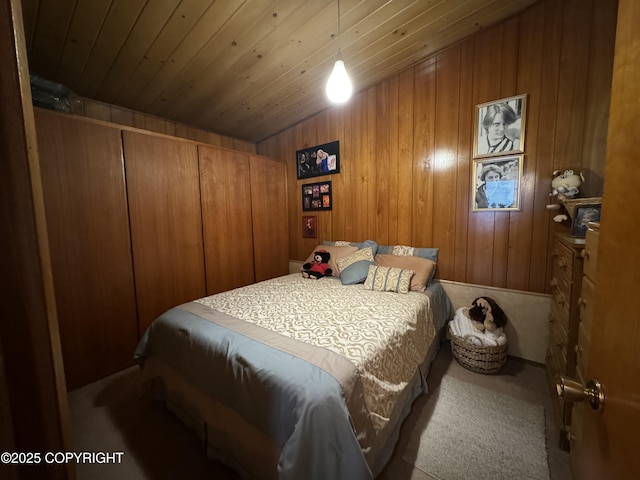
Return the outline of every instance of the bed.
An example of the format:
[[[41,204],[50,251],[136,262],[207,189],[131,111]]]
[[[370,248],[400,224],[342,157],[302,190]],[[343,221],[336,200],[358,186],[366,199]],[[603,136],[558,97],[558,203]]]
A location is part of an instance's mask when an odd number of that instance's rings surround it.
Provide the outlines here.
[[[230,465],[244,478],[315,479],[370,479],[379,474],[391,455],[403,420],[408,414],[414,398],[427,391],[426,376],[439,348],[441,332],[450,314],[450,303],[439,282],[428,279],[420,290],[394,291],[400,280],[393,280],[392,291],[370,279],[372,270],[381,271],[388,281],[390,272],[400,275],[409,269],[380,266],[371,258],[352,263],[368,270],[366,281],[346,285],[336,276],[312,280],[295,273],[196,300],[170,309],[152,323],[138,345],[134,357],[141,366],[145,394],[162,401],[199,435],[209,455]]]

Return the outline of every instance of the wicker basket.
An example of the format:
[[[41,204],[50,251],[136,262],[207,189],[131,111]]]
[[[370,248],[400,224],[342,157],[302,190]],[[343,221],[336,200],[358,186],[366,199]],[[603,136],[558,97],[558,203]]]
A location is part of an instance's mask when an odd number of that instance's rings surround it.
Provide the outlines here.
[[[464,367],[477,373],[488,374],[496,373],[506,363],[507,357],[508,342],[497,346],[480,346],[476,345],[469,340],[470,335],[464,338],[458,337],[449,330],[452,353],[458,362]]]

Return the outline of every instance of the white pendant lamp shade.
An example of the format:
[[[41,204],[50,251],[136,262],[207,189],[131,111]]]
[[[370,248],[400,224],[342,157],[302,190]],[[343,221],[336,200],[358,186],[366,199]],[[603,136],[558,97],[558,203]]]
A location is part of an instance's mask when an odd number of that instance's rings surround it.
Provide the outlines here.
[[[339,47],[336,61],[331,74],[327,82],[325,89],[326,94],[330,101],[337,104],[345,103],[351,97],[352,91],[352,83],[347,73],[340,49]],[[338,33],[337,38],[340,43],[341,30],[340,25],[340,0],[338,0],[338,16],[337,21]]]
[[[351,97],[352,91],[352,84],[345,67],[343,60],[339,57],[336,61],[332,72],[326,84],[326,94],[330,101],[338,104],[345,103]]]

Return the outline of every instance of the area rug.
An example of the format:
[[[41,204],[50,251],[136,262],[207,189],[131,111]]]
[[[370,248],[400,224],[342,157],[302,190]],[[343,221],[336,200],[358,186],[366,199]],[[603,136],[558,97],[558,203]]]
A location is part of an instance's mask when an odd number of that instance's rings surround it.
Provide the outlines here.
[[[459,480],[464,479],[485,480],[549,480],[549,470],[545,438],[544,406],[527,402],[450,377],[445,376],[425,406],[412,430],[407,446],[402,459],[438,480]]]

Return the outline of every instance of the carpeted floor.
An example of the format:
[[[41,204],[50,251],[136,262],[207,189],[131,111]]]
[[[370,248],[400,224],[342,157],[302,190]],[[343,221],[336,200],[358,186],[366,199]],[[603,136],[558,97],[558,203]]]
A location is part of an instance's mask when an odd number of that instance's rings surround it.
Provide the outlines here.
[[[138,371],[136,366],[69,393],[69,400],[72,419],[75,451],[123,452],[121,464],[79,464],[77,470],[79,480],[102,480],[126,478],[130,480],[179,478],[229,480],[238,478],[235,472],[216,462],[207,459],[196,435],[186,428],[169,412],[160,406],[138,401]],[[454,360],[448,344],[444,343],[433,365],[428,380],[432,396],[421,396],[414,403],[412,411],[404,424],[393,456],[379,478],[385,480],[432,480],[431,476],[402,459],[412,432],[430,398],[435,398],[444,377],[474,384],[513,398],[544,405],[550,480],[570,480],[569,454],[558,449],[555,443],[557,436],[552,418],[553,412],[543,367],[511,359],[497,375],[481,375],[466,370]]]
[[[541,404],[528,402],[449,376],[443,377],[439,387],[430,397],[413,426],[409,441],[401,458],[426,473],[442,480],[457,480],[461,478],[472,478],[476,480],[550,480],[545,439],[545,425],[544,408]]]

